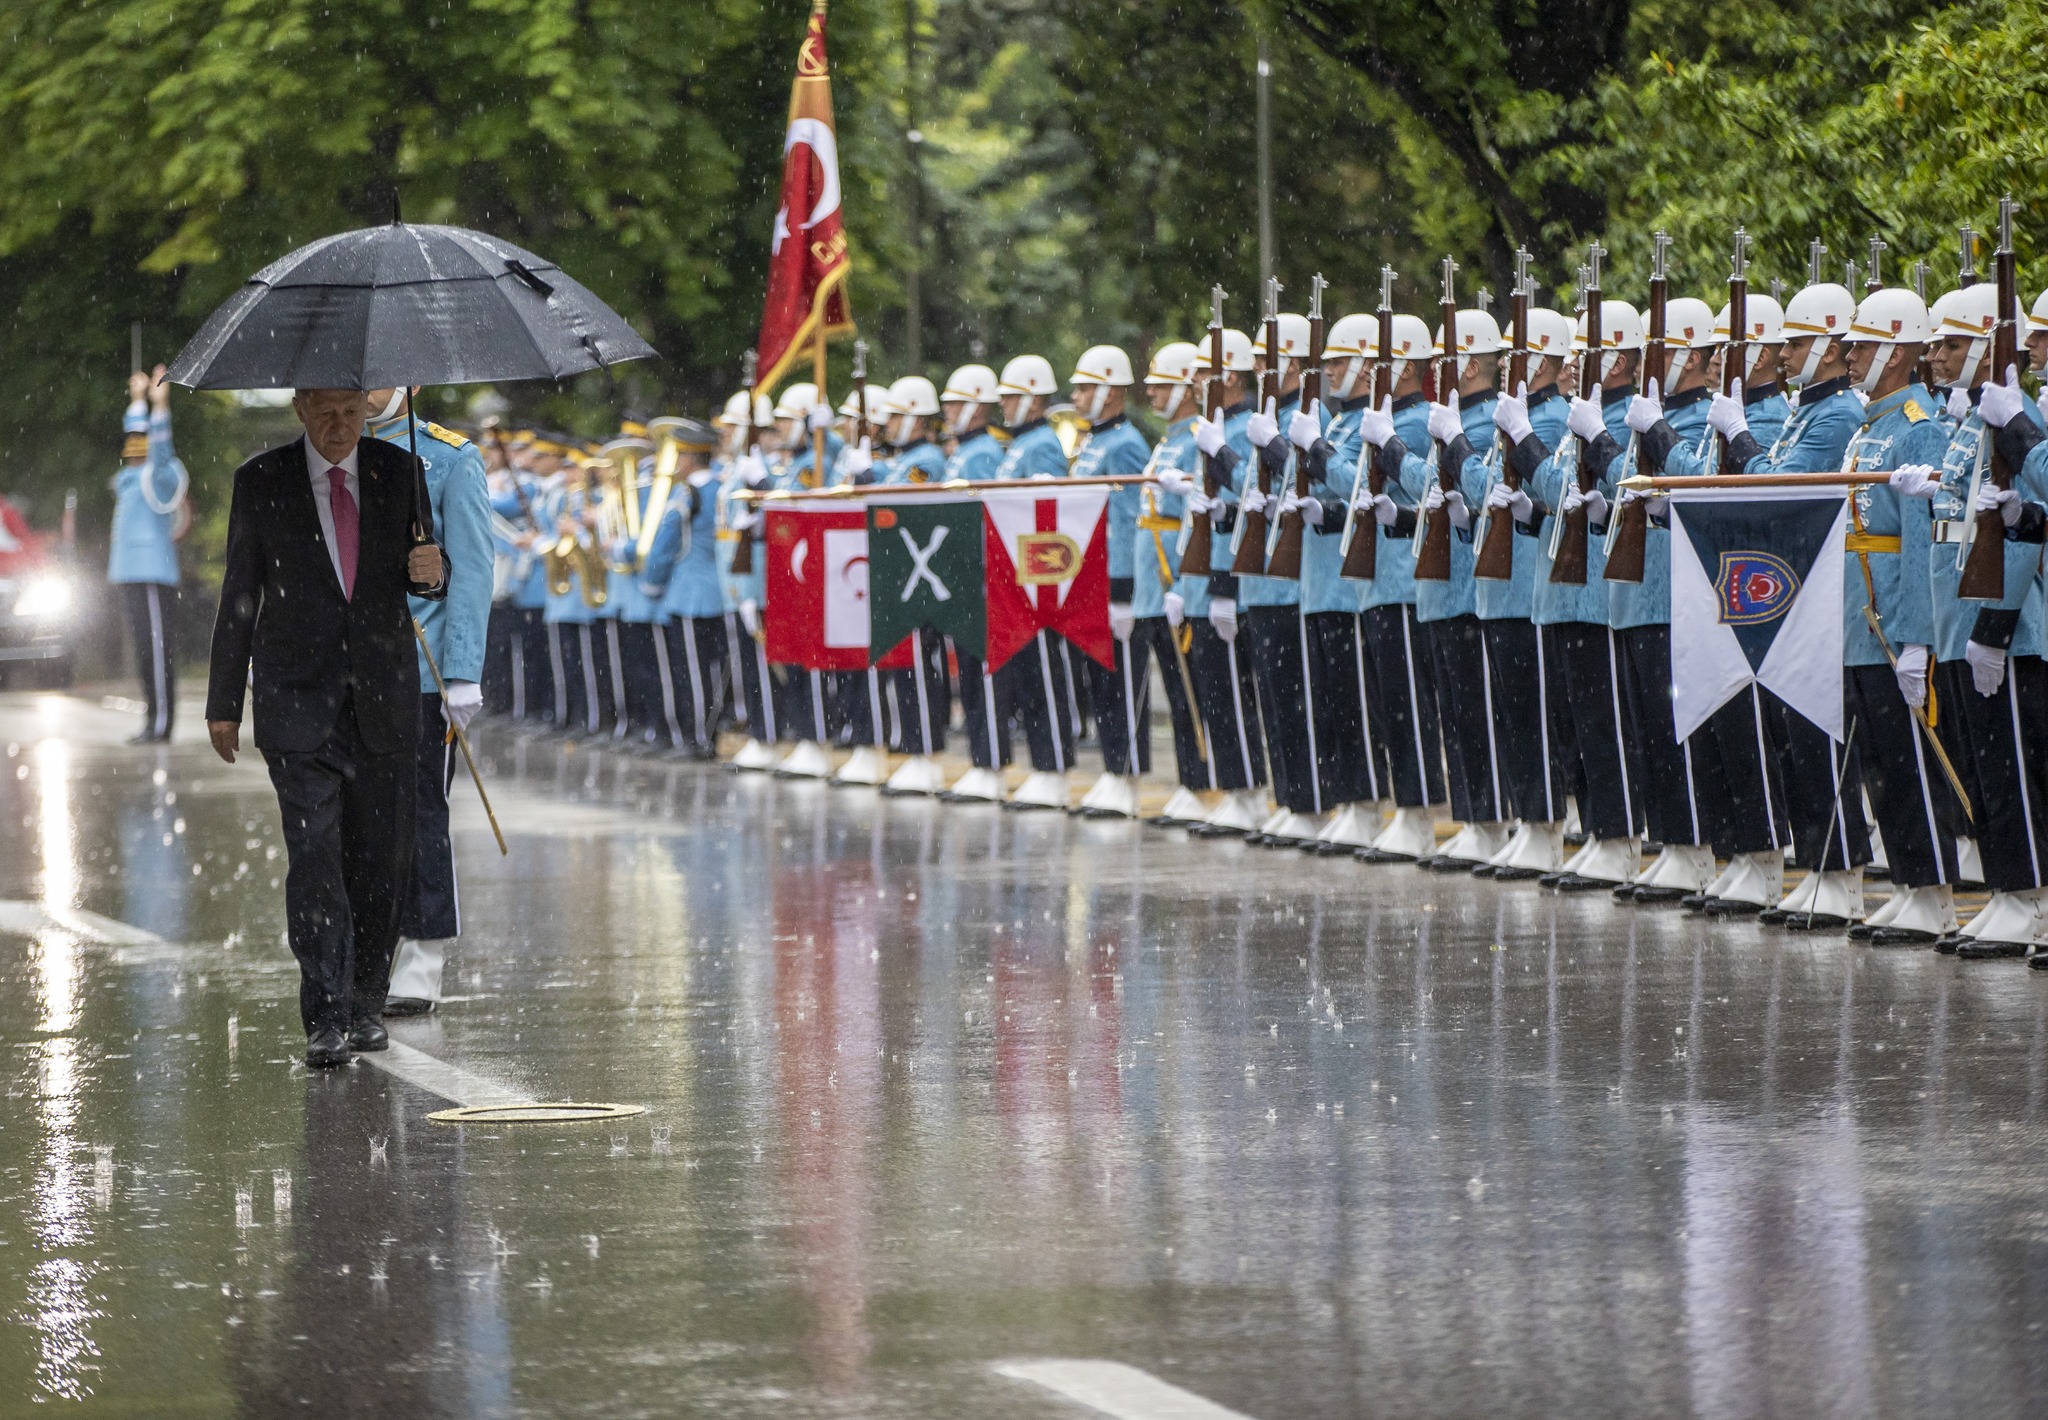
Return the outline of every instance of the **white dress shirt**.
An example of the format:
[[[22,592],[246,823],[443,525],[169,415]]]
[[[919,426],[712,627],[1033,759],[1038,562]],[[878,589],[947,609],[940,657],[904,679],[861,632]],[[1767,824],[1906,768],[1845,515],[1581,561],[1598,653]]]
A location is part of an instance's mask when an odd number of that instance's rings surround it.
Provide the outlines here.
[[[346,488],[358,511],[358,542],[360,558],[361,495],[358,475],[359,447],[353,448],[337,466],[318,451],[308,436],[303,439],[315,505],[338,588],[343,586],[342,572],[331,501],[330,469],[339,467],[344,471]]]

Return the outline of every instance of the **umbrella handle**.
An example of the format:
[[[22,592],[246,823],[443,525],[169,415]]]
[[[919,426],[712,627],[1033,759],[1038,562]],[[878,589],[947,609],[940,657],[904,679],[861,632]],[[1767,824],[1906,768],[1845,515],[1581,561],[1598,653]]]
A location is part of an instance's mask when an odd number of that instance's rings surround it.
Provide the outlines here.
[[[417,422],[414,416],[412,388],[409,383],[405,388],[405,404],[409,444],[413,466],[412,548],[429,545],[437,546],[431,525],[432,516],[430,496],[426,486],[424,462],[419,456],[417,446]],[[409,590],[416,596],[428,596],[446,585],[448,569],[447,556],[442,551],[443,578],[436,584],[409,583]]]

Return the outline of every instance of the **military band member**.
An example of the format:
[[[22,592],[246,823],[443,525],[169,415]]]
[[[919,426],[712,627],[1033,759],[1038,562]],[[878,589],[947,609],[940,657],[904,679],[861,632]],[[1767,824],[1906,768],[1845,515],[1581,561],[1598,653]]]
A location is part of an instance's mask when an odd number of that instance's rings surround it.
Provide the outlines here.
[[[534,434],[521,449],[516,442],[511,452],[515,486],[507,488],[494,506],[501,516],[516,521],[514,577],[511,599],[517,618],[519,667],[523,674],[515,692],[523,721],[546,726],[557,726],[558,682],[554,674],[554,640],[545,616],[548,594],[545,550],[557,541],[553,525],[541,515],[541,509],[552,500],[562,481],[560,452],[553,441]]]
[[[884,672],[895,730],[891,748],[924,759],[943,752],[952,703],[943,636],[928,626],[914,634],[910,648],[912,667]],[[926,484],[944,481],[947,459],[933,438],[942,411],[938,390],[922,375],[905,375],[889,385],[881,408],[884,440],[894,451],[877,481],[886,484]],[[936,793],[944,787],[936,765],[904,766],[886,785],[892,792]]]
[[[646,560],[673,498],[675,480],[656,476],[655,446],[645,433],[648,426],[635,419],[629,426],[642,432],[611,440],[603,449],[614,483],[614,505],[621,514],[604,549],[609,565],[607,612],[611,622],[606,634],[613,643],[616,666],[614,741],[644,749],[671,744],[672,696],[659,648],[665,637],[666,615],[658,594],[650,594],[644,575]]]
[[[774,481],[785,491],[809,490],[825,486],[826,477],[845,449],[845,440],[832,426],[833,410],[819,400],[816,384],[799,381],[785,388],[775,407],[777,441],[789,456]],[[775,667],[773,678],[783,689],[783,699],[775,714],[784,741],[825,745],[833,733],[831,705],[823,673],[794,665]],[[820,430],[824,436],[824,469],[816,467],[816,437]]]
[[[390,972],[384,1013],[401,1015],[431,1012],[441,999],[446,947],[461,931],[459,896],[450,830],[448,795],[457,766],[451,726],[466,727],[482,705],[481,685],[491,602],[494,556],[489,495],[482,457],[467,438],[430,421],[407,417],[404,389],[370,390],[368,435],[417,452],[423,464],[433,527],[446,555],[447,579],[444,599],[409,598],[411,614],[427,645],[417,654],[421,712],[416,757],[417,794],[411,877],[398,925],[399,939]],[[436,687],[435,667],[446,690]]]
[[[879,751],[896,738],[896,728],[884,690],[883,674],[872,665],[864,670],[825,672],[824,678],[838,745],[867,752],[843,765],[834,778],[837,783],[879,784],[883,777]],[[850,391],[839,407],[839,432],[846,442],[833,466],[829,486],[863,486],[887,479],[892,450],[886,440],[888,386],[877,383],[862,383]]]
[[[973,768],[947,790],[943,797],[999,802],[1007,794],[1001,772],[1012,758],[1009,724],[1013,706],[1014,661],[992,672],[981,658],[956,647],[963,719]],[[960,366],[949,377],[940,397],[946,438],[955,445],[944,469],[944,479],[979,482],[993,479],[1004,461],[1005,449],[990,426],[1001,406],[1000,380],[992,369],[979,363]]]
[[[698,759],[713,759],[726,701],[728,642],[717,546],[718,483],[709,462],[716,445],[714,431],[694,419],[670,417],[651,422],[650,435],[673,448],[674,467],[663,505],[639,578],[642,591],[661,617],[652,646],[662,717],[662,741]]]
[[[190,480],[172,445],[168,384],[164,380],[164,367],[158,365],[153,376],[137,371],[129,376],[129,403],[124,415],[121,465],[113,481],[115,504],[109,545],[108,582],[122,589],[143,689],[144,724],[131,743],[161,743],[170,740],[175,712],[175,612],[179,580],[178,531]]]
[[[737,769],[758,770],[772,767],[775,754],[768,748],[778,740],[778,684],[766,658],[760,610],[764,599],[765,556],[759,547],[760,510],[758,505],[737,495],[765,493],[776,481],[769,464],[780,459],[773,447],[774,409],[767,397],[741,390],[729,399],[719,421],[725,444],[725,472],[719,490],[721,598],[736,685],[734,694],[749,737],[732,762]],[[749,571],[734,571],[738,550],[743,542],[751,544]],[[757,430],[769,430],[765,444]]]

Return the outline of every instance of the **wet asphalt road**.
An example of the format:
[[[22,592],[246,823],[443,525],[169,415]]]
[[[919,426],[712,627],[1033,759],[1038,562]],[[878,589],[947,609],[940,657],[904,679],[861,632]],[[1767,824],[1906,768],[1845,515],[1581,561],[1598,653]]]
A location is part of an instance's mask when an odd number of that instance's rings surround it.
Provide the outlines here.
[[[446,1127],[425,1118],[449,1102],[371,1065],[307,1077],[283,932],[277,811],[259,763],[225,769],[198,742],[195,714],[169,750],[123,747],[131,719],[82,699],[0,697],[0,1028],[7,1098],[0,1120],[0,1414],[1053,1417],[1085,1413],[992,1367],[1018,1356],[1119,1360],[1251,1417],[2040,1414],[2048,1404],[2048,979],[2012,964],[1970,964],[1510,887],[1209,842],[1148,828],[923,803],[485,735],[512,856],[501,861],[467,797],[457,815],[465,931],[442,1016],[394,1025],[394,1038],[517,1094],[646,1105],[621,1125]]]

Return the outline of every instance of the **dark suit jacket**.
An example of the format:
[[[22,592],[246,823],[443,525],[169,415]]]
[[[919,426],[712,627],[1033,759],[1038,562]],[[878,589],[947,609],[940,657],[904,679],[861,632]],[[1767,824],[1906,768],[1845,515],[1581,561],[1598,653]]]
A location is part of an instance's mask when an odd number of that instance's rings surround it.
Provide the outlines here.
[[[311,488],[303,438],[257,455],[235,472],[223,581],[213,638],[206,718],[210,721],[240,721],[253,663],[255,747],[262,751],[309,752],[321,746],[335,726],[344,695],[352,690],[355,717],[365,746],[371,753],[410,752],[419,734],[418,670],[408,601],[407,560],[415,511],[417,470],[410,455],[396,445],[366,437],[358,445],[359,539],[354,598],[345,600],[327,550]]]

